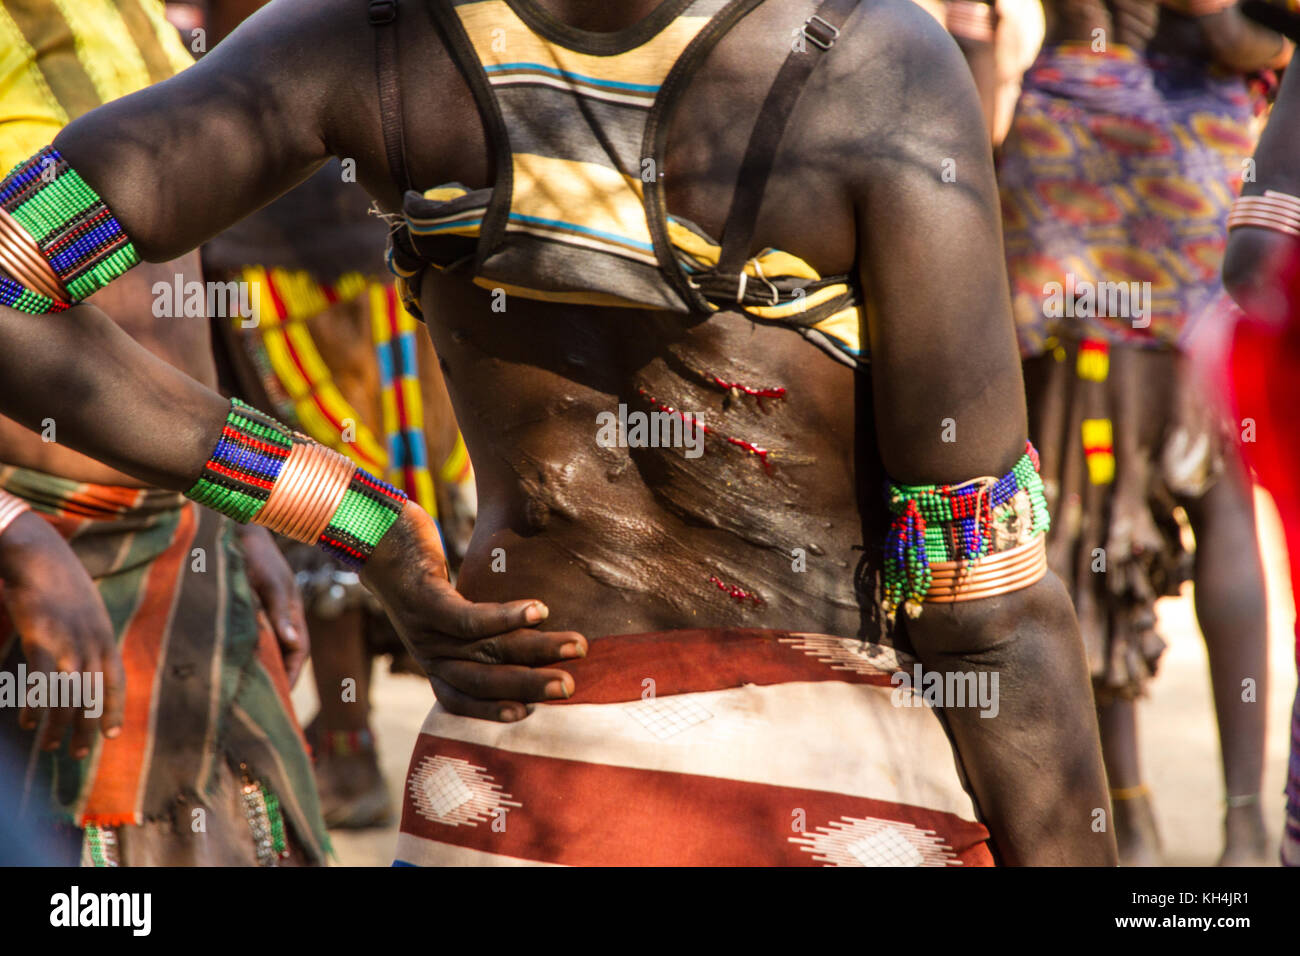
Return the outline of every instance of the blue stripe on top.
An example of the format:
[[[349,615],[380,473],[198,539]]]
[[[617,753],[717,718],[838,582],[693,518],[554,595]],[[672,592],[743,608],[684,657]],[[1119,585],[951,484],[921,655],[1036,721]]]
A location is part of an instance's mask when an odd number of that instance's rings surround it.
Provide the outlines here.
[[[608,80],[567,71],[533,62],[516,62],[484,66],[485,72],[490,76],[494,73],[509,70],[518,70],[523,69],[542,73],[569,80],[577,80],[602,88],[636,92],[657,93],[660,88],[657,84],[640,84]]]
[[[511,211],[508,219],[530,224],[543,225],[557,227],[572,231],[629,245],[648,252],[653,252],[652,244],[637,241],[625,236],[586,227],[565,221],[529,216]]]

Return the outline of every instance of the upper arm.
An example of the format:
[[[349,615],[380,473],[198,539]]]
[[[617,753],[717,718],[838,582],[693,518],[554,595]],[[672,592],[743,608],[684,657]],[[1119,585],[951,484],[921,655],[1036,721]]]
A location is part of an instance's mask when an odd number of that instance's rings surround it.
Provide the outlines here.
[[[1243,309],[1253,314],[1268,315],[1278,310],[1289,311],[1296,306],[1289,300],[1297,294],[1292,276],[1300,240],[1281,232],[1258,227],[1239,227],[1229,233],[1223,264],[1223,277],[1226,289]],[[1253,177],[1242,185],[1242,195],[1260,195],[1269,189],[1300,197],[1300,163],[1294,158],[1300,155],[1300,71],[1288,70],[1284,75],[1278,97],[1255,151]],[[1292,280],[1284,285],[1280,280],[1284,275]],[[1277,298],[1280,289],[1284,299]]]
[[[350,99],[363,52],[367,68],[374,69],[370,45],[356,43],[358,29],[368,31],[364,5],[346,0],[274,0],[196,64],[168,80],[89,112],[64,128],[54,143],[75,170],[99,193],[146,260],[165,261],[191,249],[299,183],[328,156],[329,125],[342,100]]]
[[[893,479],[909,483],[938,483],[1006,473],[1024,451],[1026,430],[1024,395],[1003,254],[999,203],[989,142],[973,80],[955,44],[930,16],[902,4],[882,4],[869,38],[861,82],[870,92],[862,137],[867,152],[855,173],[859,271],[866,297],[877,438],[885,468]]]
[[[1228,69],[1240,72],[1249,72],[1275,66],[1285,47],[1285,42],[1281,35],[1260,25],[1244,16],[1236,5],[1221,11],[1199,18],[1202,34],[1215,61]]]

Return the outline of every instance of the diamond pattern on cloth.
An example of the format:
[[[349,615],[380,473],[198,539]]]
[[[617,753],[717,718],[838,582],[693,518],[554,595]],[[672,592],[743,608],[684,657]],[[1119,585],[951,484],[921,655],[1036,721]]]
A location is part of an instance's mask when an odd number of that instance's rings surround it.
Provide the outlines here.
[[[474,826],[489,819],[501,808],[516,808],[523,805],[511,799],[487,772],[486,768],[473,765],[464,760],[435,756],[425,757],[409,777],[408,786],[416,810],[429,820],[453,826]]]
[[[631,704],[625,709],[625,713],[643,728],[660,740],[666,740],[713,718],[713,714],[694,700],[674,696],[662,698],[652,698]]]
[[[830,665],[832,670],[847,671],[861,675],[891,674],[907,665],[896,651],[881,645],[869,644],[854,638],[841,638],[824,635],[798,634],[791,638],[782,638],[781,642],[814,657],[821,662]]]
[[[799,844],[804,851],[814,854],[814,859],[829,866],[904,867],[962,865],[951,848],[931,830],[923,830],[907,823],[873,818],[843,817],[826,827],[817,827],[814,833],[804,836],[789,837],[792,843]]]

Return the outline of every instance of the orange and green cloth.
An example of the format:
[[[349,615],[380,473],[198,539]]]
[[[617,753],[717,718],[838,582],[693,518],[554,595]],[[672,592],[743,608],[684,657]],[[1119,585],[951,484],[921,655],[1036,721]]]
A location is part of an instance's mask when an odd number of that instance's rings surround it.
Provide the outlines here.
[[[0,732],[32,750],[22,785],[25,805],[36,816],[51,815],[80,827],[136,825],[169,817],[180,795],[205,794],[216,781],[220,762],[247,765],[274,795],[299,844],[313,861],[323,862],[329,846],[306,745],[295,716],[277,640],[259,609],[244,572],[244,559],[228,520],[171,492],[84,483],[22,468],[0,465],[0,488],[25,500],[67,540],[103,598],[119,647],[127,681],[122,733],[111,741],[97,735],[88,758],[73,759],[66,739],[57,752],[36,752],[34,737],[18,728],[16,708],[0,708]],[[8,620],[0,614],[0,666],[12,672],[21,658],[21,645]]]

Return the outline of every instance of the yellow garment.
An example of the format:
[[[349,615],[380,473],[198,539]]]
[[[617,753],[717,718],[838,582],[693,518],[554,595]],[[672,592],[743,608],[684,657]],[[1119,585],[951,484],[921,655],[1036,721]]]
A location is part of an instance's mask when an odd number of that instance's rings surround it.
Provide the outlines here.
[[[0,0],[0,164],[6,172],[49,144],[66,124],[94,108],[170,77],[194,62],[176,29],[166,20],[161,0]]]

